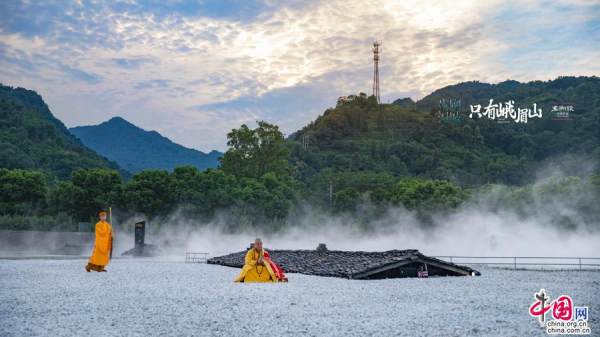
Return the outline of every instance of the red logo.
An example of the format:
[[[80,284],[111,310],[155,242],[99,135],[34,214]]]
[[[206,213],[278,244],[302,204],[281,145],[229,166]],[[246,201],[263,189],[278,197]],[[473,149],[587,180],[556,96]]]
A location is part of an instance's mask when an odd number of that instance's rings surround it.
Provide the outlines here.
[[[569,321],[573,318],[573,303],[571,297],[566,295],[562,295],[553,302],[553,306],[552,315],[556,320]]]
[[[552,309],[552,316],[555,320],[568,321],[572,320],[573,316],[573,302],[570,296],[566,295],[562,295],[554,300],[550,301],[548,296],[546,294],[544,289],[541,289],[540,292],[534,295],[536,301],[530,306],[529,311],[530,315],[534,317],[539,317],[540,324],[544,324],[546,312]]]

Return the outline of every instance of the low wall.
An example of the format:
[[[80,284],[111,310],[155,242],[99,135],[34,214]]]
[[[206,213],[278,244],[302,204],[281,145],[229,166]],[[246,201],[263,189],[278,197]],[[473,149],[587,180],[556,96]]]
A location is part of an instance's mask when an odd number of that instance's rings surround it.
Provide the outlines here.
[[[94,233],[90,232],[65,232],[43,231],[24,231],[0,230],[0,256],[12,256],[39,255],[53,254],[54,255],[79,255],[90,250],[93,245],[94,239]]]

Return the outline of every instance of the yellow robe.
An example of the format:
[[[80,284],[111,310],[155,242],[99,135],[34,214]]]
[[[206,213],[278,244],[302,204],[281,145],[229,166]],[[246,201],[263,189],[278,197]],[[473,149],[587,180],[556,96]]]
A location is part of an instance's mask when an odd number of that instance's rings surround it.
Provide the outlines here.
[[[235,282],[243,282],[247,283],[254,282],[277,282],[276,276],[269,263],[265,263],[264,265],[257,265],[259,258],[264,255],[264,251],[257,252],[253,249],[250,249],[247,253],[245,257],[245,263],[239,275],[235,280]]]
[[[112,248],[113,235],[112,234],[112,226],[108,222],[100,220],[95,226],[95,243],[93,251],[89,261],[89,263],[99,266],[104,266],[108,265]]]

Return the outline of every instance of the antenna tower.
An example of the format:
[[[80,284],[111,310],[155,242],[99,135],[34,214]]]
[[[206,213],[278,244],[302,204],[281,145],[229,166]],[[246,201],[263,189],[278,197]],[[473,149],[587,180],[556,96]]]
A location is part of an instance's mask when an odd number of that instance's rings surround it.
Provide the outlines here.
[[[375,41],[373,44],[373,48],[372,48],[374,56],[373,60],[374,60],[373,86],[373,95],[376,99],[378,104],[380,103],[380,97],[379,76],[379,71],[378,66],[379,60],[379,56],[381,43],[379,41]]]

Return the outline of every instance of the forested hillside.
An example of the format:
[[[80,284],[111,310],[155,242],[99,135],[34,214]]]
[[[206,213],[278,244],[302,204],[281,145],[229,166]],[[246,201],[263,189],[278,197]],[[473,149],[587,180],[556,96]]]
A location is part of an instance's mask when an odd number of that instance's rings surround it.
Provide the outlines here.
[[[200,170],[192,166],[179,167],[172,170],[144,170],[135,174],[131,180],[124,180],[113,170],[93,168],[73,171],[69,179],[50,185],[41,173],[18,169],[0,170],[0,228],[28,229],[74,228],[77,222],[92,219],[97,209],[111,206],[120,219],[142,214],[156,223],[168,225],[172,215],[199,223],[212,221],[226,230],[235,231],[251,228],[274,230],[302,224],[307,214],[348,215],[348,223],[372,229],[392,209],[409,210],[424,227],[433,224],[436,216],[467,208],[516,215],[521,219],[544,219],[544,225],[598,230],[600,186],[600,79],[583,78],[560,78],[553,81],[522,83],[511,81],[495,85],[471,82],[443,88],[417,102],[405,98],[383,106],[364,94],[339,100],[338,104],[301,130],[285,139],[277,126],[260,120],[254,129],[244,125],[228,133],[228,149],[215,169]],[[530,119],[527,124],[469,117],[470,104],[488,105],[490,99],[499,102],[514,100],[517,107],[538,104],[543,110],[543,117]],[[562,166],[563,174],[539,176],[539,170],[550,164]],[[552,105],[574,106],[566,119],[551,113]],[[3,105],[32,114],[36,111],[5,99]],[[460,101],[462,105],[451,107],[451,117],[440,102]],[[95,138],[109,143],[102,134]],[[21,144],[14,138],[14,146]]]
[[[476,186],[488,183],[499,183],[515,185],[524,184],[531,180],[537,169],[547,161],[565,155],[576,156],[596,161],[600,158],[600,79],[596,77],[563,77],[547,82],[537,81],[526,83],[508,81],[497,84],[469,82],[446,87],[436,91],[414,104],[409,100],[398,100],[393,104],[378,105],[373,98],[365,95],[352,96],[350,100],[342,101],[304,128],[291,136],[289,140],[296,177],[310,185],[319,186],[345,172],[359,172],[363,175],[371,175],[373,180],[382,175],[449,180],[463,186]],[[530,106],[534,103],[543,109],[543,119],[530,119],[527,123],[516,123],[511,120],[502,123],[486,118],[472,119],[468,117],[471,104],[488,105],[490,98],[497,102],[515,101],[515,106]],[[460,113],[449,120],[440,110],[440,100],[461,100]],[[566,119],[559,120],[551,110],[557,104],[571,105],[575,108]]]
[[[67,130],[63,123],[54,117],[41,97],[34,91],[6,86],[0,84],[0,168],[17,169],[41,170],[49,175],[63,179],[69,177],[74,170],[85,168],[104,168],[119,169],[118,165],[97,154],[85,146]]]

